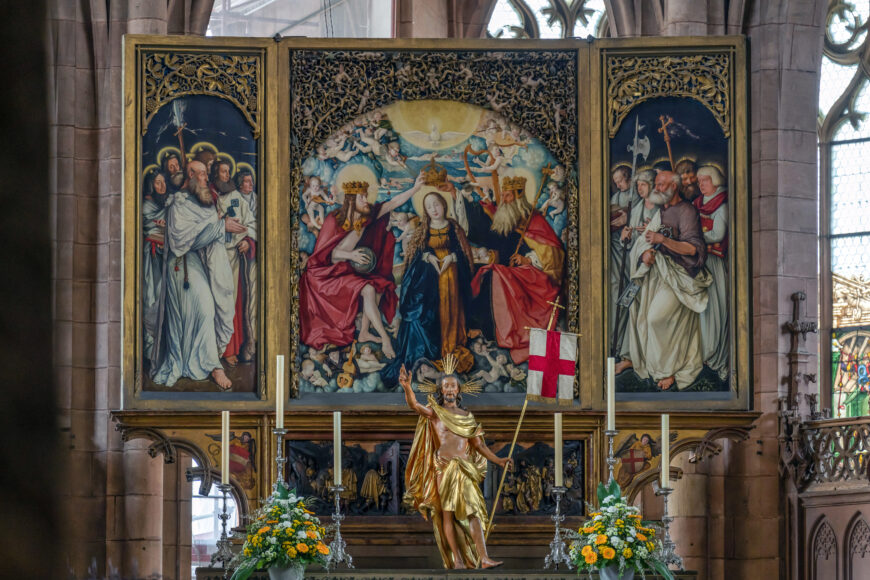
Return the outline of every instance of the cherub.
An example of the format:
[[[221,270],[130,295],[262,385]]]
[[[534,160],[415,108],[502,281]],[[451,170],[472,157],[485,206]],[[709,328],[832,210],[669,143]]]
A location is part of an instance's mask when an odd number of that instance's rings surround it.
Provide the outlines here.
[[[320,178],[316,176],[311,176],[308,181],[306,189],[303,192],[302,197],[309,220],[309,223],[318,229],[322,227],[325,217],[325,210],[321,203],[326,203],[331,205],[337,202],[322,185]]]
[[[484,247],[472,247],[472,258],[475,264],[488,264],[493,263],[493,258],[492,252],[488,249]]]
[[[510,103],[506,102],[498,103],[499,93],[496,89],[491,95],[487,95],[486,98],[490,105],[492,109],[498,112],[500,112]]]
[[[361,114],[366,106],[370,98],[370,93],[368,89],[366,89],[360,98],[360,101],[357,110],[357,114]]]
[[[384,156],[383,146],[374,136],[374,130],[370,127],[366,127],[358,137],[358,141],[354,142],[354,147],[359,151],[365,153],[371,152],[376,156]]]
[[[526,374],[521,368],[517,366],[512,363],[508,363],[504,366],[507,370],[511,380],[515,382],[523,382],[526,378]]]
[[[488,163],[484,163],[475,157],[474,161],[477,164],[480,172],[493,172],[497,171],[505,159],[501,148],[497,146],[491,146],[490,151],[491,155]]]
[[[413,215],[409,212],[401,212],[393,211],[390,215],[389,225],[398,229],[402,232],[396,239],[396,243],[401,246],[400,255],[404,257],[405,242],[411,238],[419,222],[419,218]]]
[[[325,387],[329,384],[322,376],[318,370],[316,370],[314,362],[309,359],[302,360],[301,369],[301,377],[313,385],[321,388]]]
[[[539,209],[540,213],[546,216],[549,211],[553,210],[551,217],[554,217],[560,214],[565,210],[564,191],[556,182],[551,181],[548,184],[549,197],[542,205]]]
[[[344,64],[340,62],[339,67],[339,71],[334,77],[334,81],[336,84],[340,84],[345,81],[350,82],[351,80],[350,76],[346,72],[344,69]]]
[[[326,140],[326,152],[329,157],[345,162],[346,162],[359,153],[353,146],[344,151],[344,146],[348,138],[348,133],[342,131],[334,138],[330,138]]]
[[[392,141],[387,144],[386,154],[384,157],[384,161],[389,165],[407,170],[406,160],[406,156],[401,153],[400,149],[400,145],[398,141]]]
[[[479,370],[472,376],[490,384],[495,382],[504,377],[508,377],[508,372],[506,366],[507,358],[504,354],[500,353],[493,359],[492,355],[488,351],[483,354],[490,364],[491,368],[489,371]]]
[[[456,72],[463,74],[467,82],[472,79],[474,75],[470,68],[469,68],[467,64],[461,64]]]
[[[563,109],[562,103],[556,102],[553,107],[555,126],[555,130],[557,137],[560,133],[561,118],[566,115],[567,115],[567,111]]]
[[[522,85],[528,87],[531,95],[534,99],[538,86],[542,83],[542,79],[535,79],[533,73],[529,73],[524,75],[520,78]]]
[[[365,374],[379,371],[387,364],[380,361],[374,353],[371,346],[367,344],[363,344],[360,348],[359,352],[355,359],[361,374]]]

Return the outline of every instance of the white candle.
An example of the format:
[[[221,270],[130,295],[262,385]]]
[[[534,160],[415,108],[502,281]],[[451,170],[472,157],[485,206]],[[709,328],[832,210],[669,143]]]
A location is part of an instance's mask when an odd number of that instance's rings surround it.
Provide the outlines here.
[[[615,431],[615,359],[612,357],[608,357],[607,362],[607,419],[606,430]]]
[[[563,487],[563,444],[562,421],[562,413],[554,413],[554,430],[555,439],[554,443],[555,457],[555,486],[559,487]]]
[[[670,444],[669,414],[663,414],[661,417],[662,453],[661,466],[661,487],[665,488],[669,487],[669,478],[670,450],[669,448]]]
[[[222,411],[221,416],[221,483],[226,486],[229,482],[229,411]]]
[[[275,358],[277,359],[276,368],[276,429],[284,429],[284,355],[279,355]]]
[[[340,486],[342,481],[341,474],[342,469],[341,464],[341,411],[334,411],[333,416],[334,446],[334,456],[333,460],[334,468],[334,486]]]

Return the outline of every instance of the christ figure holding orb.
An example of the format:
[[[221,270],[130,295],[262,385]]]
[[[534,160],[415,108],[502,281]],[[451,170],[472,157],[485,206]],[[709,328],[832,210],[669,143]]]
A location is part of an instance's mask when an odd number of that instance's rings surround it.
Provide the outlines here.
[[[396,356],[390,336],[383,323],[382,316],[390,323],[395,316],[397,300],[392,272],[395,238],[389,230],[389,214],[410,199],[424,185],[422,172],[411,188],[382,203],[370,204],[368,198],[370,184],[364,181],[342,182],[344,197],[342,207],[327,216],[300,280],[300,330],[302,342],[315,349],[323,349],[326,345],[345,346],[354,342],[355,322],[361,304],[362,314],[358,340],[379,343],[384,355],[391,359]]]

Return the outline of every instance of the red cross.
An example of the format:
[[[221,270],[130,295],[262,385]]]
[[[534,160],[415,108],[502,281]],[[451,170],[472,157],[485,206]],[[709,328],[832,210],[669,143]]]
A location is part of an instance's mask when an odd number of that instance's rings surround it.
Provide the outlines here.
[[[634,456],[637,450],[633,449],[628,451],[626,455],[622,459],[623,465],[627,464],[631,467],[630,472],[635,473],[640,471],[643,463],[646,459],[642,452],[640,456]],[[642,465],[640,467],[635,466],[634,463],[640,463]]]
[[[546,347],[544,356],[536,355],[529,356],[528,367],[530,371],[543,371],[541,397],[556,398],[558,394],[558,376],[563,375],[573,376],[575,372],[576,361],[560,358],[560,349],[561,333],[556,331],[547,331]]]

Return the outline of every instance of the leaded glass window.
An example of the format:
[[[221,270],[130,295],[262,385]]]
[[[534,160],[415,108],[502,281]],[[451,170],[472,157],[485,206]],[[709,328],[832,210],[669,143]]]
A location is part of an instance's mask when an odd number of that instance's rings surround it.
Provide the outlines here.
[[[590,36],[601,37],[606,35],[607,21],[604,0],[499,0],[494,8],[486,31],[490,37],[503,38],[540,38],[544,39],[577,37],[584,38]]]
[[[866,256],[870,249],[870,167],[866,160],[870,158],[870,77],[861,60],[866,49],[870,0],[832,0],[829,5],[821,70],[819,105],[821,219],[821,315],[824,343],[832,346],[821,353],[823,367],[831,370],[822,374],[823,406],[831,408],[835,417],[868,415],[868,391],[870,387],[870,259]]]

